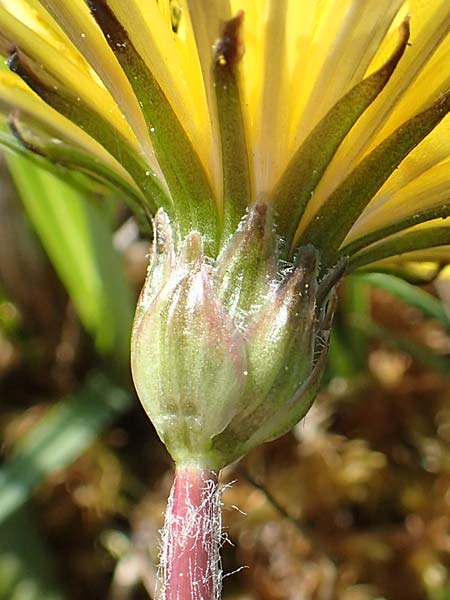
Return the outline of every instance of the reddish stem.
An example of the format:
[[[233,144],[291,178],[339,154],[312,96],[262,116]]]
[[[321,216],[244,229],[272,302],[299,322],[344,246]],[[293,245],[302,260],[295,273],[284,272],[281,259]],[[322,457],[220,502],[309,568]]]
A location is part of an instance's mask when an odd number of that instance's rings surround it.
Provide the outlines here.
[[[217,476],[215,472],[197,467],[181,467],[176,469],[175,476],[167,511],[163,543],[162,562],[164,582],[164,600],[215,600],[220,597],[221,573],[219,566],[219,551],[221,531],[220,505]]]

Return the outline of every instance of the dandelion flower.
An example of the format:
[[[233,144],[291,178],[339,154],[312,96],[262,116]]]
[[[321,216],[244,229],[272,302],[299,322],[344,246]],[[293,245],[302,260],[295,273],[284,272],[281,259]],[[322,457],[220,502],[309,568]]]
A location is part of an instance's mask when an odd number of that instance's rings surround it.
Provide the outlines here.
[[[139,397],[178,466],[167,517],[163,562],[166,599],[215,598],[221,593],[218,555],[220,516],[216,472],[255,446],[283,434],[304,416],[314,399],[324,367],[336,287],[346,272],[370,265],[382,267],[391,260],[446,259],[450,233],[446,218],[450,213],[450,5],[447,0],[310,0],[0,0],[0,49],[10,69],[0,72],[0,108],[8,122],[10,134],[1,134],[0,142],[16,151],[31,151],[64,168],[78,170],[119,189],[135,211],[153,217],[153,249],[147,277],[137,308],[132,345],[132,370]]]

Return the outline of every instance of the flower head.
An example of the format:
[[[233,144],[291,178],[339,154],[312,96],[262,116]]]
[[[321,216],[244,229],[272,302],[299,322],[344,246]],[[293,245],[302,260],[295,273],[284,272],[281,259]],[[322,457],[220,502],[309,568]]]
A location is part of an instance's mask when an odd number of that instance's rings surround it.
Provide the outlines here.
[[[65,168],[76,169],[119,188],[135,210],[156,216],[152,262],[137,314],[133,349],[137,387],[159,431],[178,457],[200,435],[205,453],[230,460],[256,443],[284,431],[305,412],[322,368],[334,287],[344,272],[398,256],[417,257],[417,251],[441,258],[450,242],[450,230],[444,220],[450,213],[450,91],[450,6],[447,0],[316,0],[309,2],[289,0],[0,0],[0,52],[6,57],[10,72],[0,70],[0,108],[7,116],[11,135],[2,135],[0,142],[16,149],[25,148]],[[154,357],[151,368],[142,366],[149,355]]]
[[[441,220],[447,214],[449,145],[447,112],[450,104],[448,66],[450,11],[447,1],[333,0],[318,2],[231,0],[130,0],[0,0],[0,48],[14,73],[0,73],[0,106],[9,117],[11,130],[25,146],[67,167],[80,169],[121,188],[133,204],[153,213],[161,206],[173,217],[182,236],[195,228],[208,236],[209,252],[214,256],[253,202],[269,202],[275,207],[278,232],[286,241],[288,255],[305,241],[321,247],[330,265],[341,255],[353,256],[352,265],[360,265],[403,252],[447,243]]]

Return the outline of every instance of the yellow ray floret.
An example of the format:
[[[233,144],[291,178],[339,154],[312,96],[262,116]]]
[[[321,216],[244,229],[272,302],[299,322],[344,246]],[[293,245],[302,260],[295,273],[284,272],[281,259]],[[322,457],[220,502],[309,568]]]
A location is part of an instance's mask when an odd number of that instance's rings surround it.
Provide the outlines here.
[[[127,172],[121,166],[100,144],[96,142],[79,128],[47,105],[23,83],[21,79],[12,73],[0,71],[0,110],[10,115],[22,118],[25,122],[38,124],[52,132],[56,140],[62,140],[85,152],[115,172],[132,186],[132,180]]]
[[[83,100],[91,106],[94,111],[102,115],[110,124],[112,128],[116,129],[130,141],[133,145],[137,146],[137,141],[116,103],[98,79],[93,76],[93,72],[84,60],[77,60],[78,54],[72,44],[64,44],[48,33],[42,38],[39,32],[45,31],[42,21],[37,19],[29,20],[29,25],[35,25],[35,29],[31,29],[5,9],[0,6],[0,22],[1,36],[5,41],[2,48],[4,55],[17,47],[39,65],[45,65],[44,72],[52,79],[54,87],[60,85],[72,95],[75,101]]]

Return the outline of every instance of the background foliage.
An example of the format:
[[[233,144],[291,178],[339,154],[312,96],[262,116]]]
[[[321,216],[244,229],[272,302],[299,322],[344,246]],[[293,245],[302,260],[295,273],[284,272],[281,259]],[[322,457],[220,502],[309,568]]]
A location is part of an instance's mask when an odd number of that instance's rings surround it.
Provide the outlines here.
[[[158,551],[158,533],[171,480],[172,465],[134,396],[129,378],[128,341],[134,302],[145,272],[149,232],[140,230],[116,195],[86,183],[82,177],[50,173],[24,157],[10,156],[0,166],[0,427],[2,462],[0,469],[0,600],[141,600],[153,595]],[[264,600],[441,600],[450,598],[450,362],[449,313],[436,291],[445,299],[449,294],[445,278],[421,288],[387,274],[368,273],[350,278],[342,288],[327,377],[322,393],[310,414],[291,434],[259,449],[224,473],[224,525],[223,569],[227,573],[237,572],[224,580],[224,598]]]

